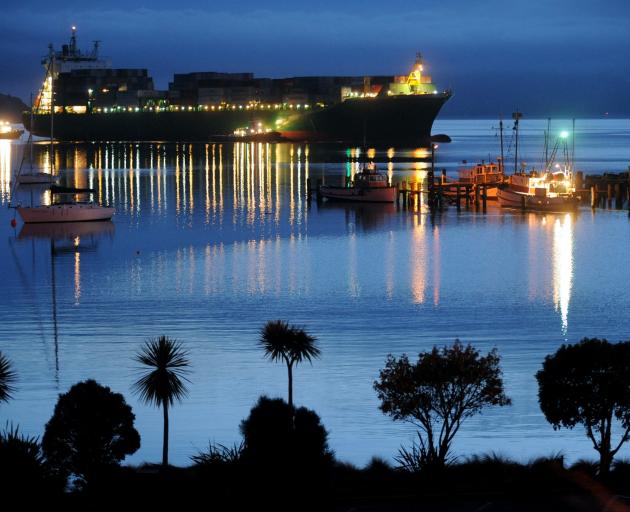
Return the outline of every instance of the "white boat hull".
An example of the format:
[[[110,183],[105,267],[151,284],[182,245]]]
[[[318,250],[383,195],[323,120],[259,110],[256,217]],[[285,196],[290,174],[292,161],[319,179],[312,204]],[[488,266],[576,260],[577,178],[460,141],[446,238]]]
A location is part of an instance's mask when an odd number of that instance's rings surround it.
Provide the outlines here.
[[[397,189],[393,187],[363,188],[359,187],[337,187],[321,185],[319,191],[320,195],[326,199],[339,201],[366,202],[393,203],[396,199],[396,193]]]
[[[17,207],[18,213],[25,223],[78,222],[93,221],[110,220],[115,212],[115,208],[105,207],[95,204],[64,204],[33,207]]]
[[[571,196],[561,196],[551,197],[537,196],[512,190],[508,187],[497,189],[497,199],[501,207],[521,209],[534,211],[557,212],[573,211],[577,209],[579,205],[579,198]]]

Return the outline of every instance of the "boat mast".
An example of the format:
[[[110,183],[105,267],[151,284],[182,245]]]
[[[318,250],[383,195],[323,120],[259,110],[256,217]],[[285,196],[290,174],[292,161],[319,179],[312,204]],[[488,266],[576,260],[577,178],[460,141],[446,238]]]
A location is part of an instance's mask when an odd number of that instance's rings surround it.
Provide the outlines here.
[[[549,160],[548,155],[549,144],[550,128],[551,118],[547,118],[547,129],[545,133],[544,143],[545,151],[545,168],[548,168],[548,164]]]
[[[515,152],[514,169],[514,173],[518,173],[518,151],[519,129],[519,119],[522,118],[522,114],[517,110],[511,115],[515,122],[514,124],[515,136]]]
[[[572,121],[572,147],[570,165],[570,170],[572,174],[574,172],[575,150],[575,118],[573,118]]]
[[[30,129],[28,141],[30,154],[30,169],[31,175],[33,172],[33,149],[32,136],[34,117],[33,111],[34,107],[33,94],[32,92],[30,98],[31,99],[30,120]]]
[[[51,174],[54,174],[54,154],[53,150],[54,116],[54,64],[55,56],[52,44],[49,46],[50,50],[49,75],[50,81],[50,164]]]
[[[503,120],[501,115],[499,124],[500,132],[500,151],[501,157],[500,168],[500,172],[503,173],[504,171],[504,154],[503,133]]]

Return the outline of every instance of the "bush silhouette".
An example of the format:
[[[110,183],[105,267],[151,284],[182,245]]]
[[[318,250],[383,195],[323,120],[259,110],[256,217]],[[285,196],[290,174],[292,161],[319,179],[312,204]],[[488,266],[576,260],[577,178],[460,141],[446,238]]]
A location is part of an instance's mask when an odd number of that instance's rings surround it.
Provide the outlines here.
[[[301,407],[294,410],[293,428],[291,420],[291,407],[281,398],[272,399],[262,395],[251,411],[249,417],[242,422],[240,427],[245,445],[242,454],[242,460],[246,464],[271,468],[275,471],[306,471],[313,473],[324,471],[332,465],[333,457],[327,442],[328,434],[314,411]]]
[[[49,496],[55,493],[60,493],[64,488],[64,480],[54,478],[45,461],[38,439],[34,437],[29,437],[21,434],[18,427],[8,426],[0,433],[0,485],[4,490],[4,495],[23,498],[34,491],[38,493],[45,493]]]
[[[60,395],[52,417],[46,425],[42,445],[44,455],[52,467],[62,476],[76,475],[80,482],[87,483],[116,467],[125,456],[134,453],[140,446],[140,437],[133,424],[135,417],[121,394],[115,393],[91,379],[74,385],[67,393]]]

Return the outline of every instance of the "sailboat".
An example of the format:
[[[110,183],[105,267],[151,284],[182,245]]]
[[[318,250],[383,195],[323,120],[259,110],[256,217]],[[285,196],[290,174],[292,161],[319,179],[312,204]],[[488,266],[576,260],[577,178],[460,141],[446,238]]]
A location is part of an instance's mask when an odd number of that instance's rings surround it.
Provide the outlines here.
[[[47,223],[70,222],[101,221],[110,220],[115,213],[115,209],[111,207],[106,207],[92,201],[80,201],[74,200],[54,202],[54,198],[60,194],[51,190],[53,201],[50,205],[30,206],[16,206],[17,212],[25,223]],[[54,54],[51,50],[51,57],[48,70],[50,82],[50,94],[51,130],[50,145],[51,169],[54,169],[53,135],[54,101],[53,87],[54,81]],[[77,189],[77,193],[83,192]]]

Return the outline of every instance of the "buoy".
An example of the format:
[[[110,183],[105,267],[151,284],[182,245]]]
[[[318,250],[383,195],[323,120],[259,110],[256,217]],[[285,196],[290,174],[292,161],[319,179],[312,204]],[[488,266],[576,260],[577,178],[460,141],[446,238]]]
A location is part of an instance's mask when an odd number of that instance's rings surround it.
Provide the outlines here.
[[[16,220],[17,219],[13,218],[10,223],[11,223],[11,227],[15,228],[17,224]]]

